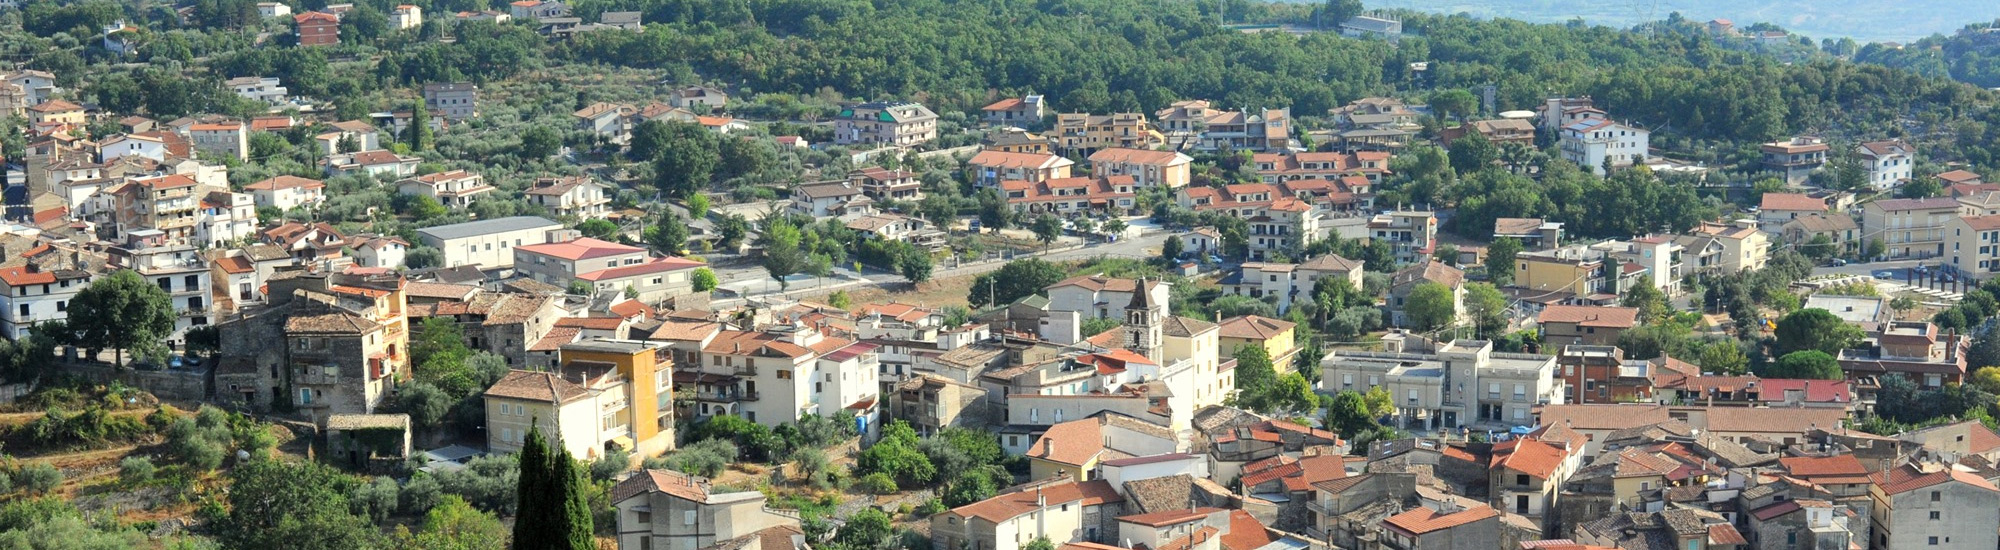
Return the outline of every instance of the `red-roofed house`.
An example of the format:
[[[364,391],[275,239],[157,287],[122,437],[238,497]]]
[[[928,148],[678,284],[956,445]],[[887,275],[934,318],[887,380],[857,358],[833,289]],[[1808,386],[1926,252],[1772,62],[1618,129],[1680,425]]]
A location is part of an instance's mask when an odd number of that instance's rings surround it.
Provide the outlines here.
[[[295,207],[315,205],[325,201],[324,189],[325,185],[322,181],[286,175],[282,175],[246,185],[244,189],[252,194],[256,206],[276,208],[281,211],[287,211]]]
[[[0,269],[0,309],[0,335],[16,340],[28,336],[30,328],[39,323],[66,319],[68,303],[90,282],[91,273],[79,270],[45,270],[32,263]],[[24,251],[9,251],[11,261]]]
[[[1135,179],[1135,184],[1142,188],[1163,187],[1171,190],[1187,186],[1191,180],[1192,157],[1178,152],[1119,148],[1105,148],[1089,156],[1093,175],[1103,176],[1120,175],[1132,175]]]
[[[1113,542],[1120,536],[1118,518],[1123,515],[1126,500],[1110,484],[1102,480],[1077,482],[1066,478],[1059,477],[1013,488],[1007,493],[931,516],[930,523],[933,548],[971,548],[983,550],[1020,550],[1039,535],[1045,536],[1058,545],[1080,542]]]
[[[1156,426],[1112,412],[1105,412],[1092,417],[1051,425],[1025,453],[1030,463],[1030,478],[1043,479],[1058,475],[1065,475],[1072,479],[1089,480],[1102,478],[1098,465],[1103,461],[1176,452],[1177,443],[1171,433]]]
[[[1450,503],[1439,503],[1436,508],[1420,506],[1382,520],[1384,540],[1388,547],[1406,550],[1453,550],[1463,548],[1490,548],[1500,537],[1500,513],[1491,507],[1479,504],[1461,505]]]
[[[1616,345],[1621,335],[1638,324],[1638,312],[1637,308],[1561,305],[1552,305],[1544,307],[1537,320],[1543,334],[1543,340],[1552,345],[1565,345],[1584,344],[1598,346]]]
[[[335,45],[339,43],[339,18],[333,14],[315,11],[296,15],[294,16],[299,46],[309,46]]]
[[[1016,98],[1011,97],[999,100],[982,108],[983,118],[988,124],[998,126],[1014,126],[1019,127],[1039,125],[1045,115],[1045,106],[1044,95],[1031,94]]]
[[[513,264],[522,274],[541,282],[559,286],[565,286],[579,274],[608,268],[642,264],[648,257],[647,249],[585,237],[563,242],[517,246],[513,248]]]
[[[626,550],[646,548],[673,550],[696,548],[714,548],[719,544],[734,540],[754,537],[769,530],[790,530],[798,535],[799,520],[793,515],[774,512],[767,508],[765,495],[755,491],[726,493],[715,491],[707,479],[669,470],[648,469],[639,472],[614,486],[610,493],[610,501],[617,510],[618,547]],[[791,550],[791,537],[778,537],[788,546],[772,547],[769,537],[759,537],[760,543],[731,548],[750,550],[781,548]]]
[[[428,196],[448,208],[468,208],[474,201],[496,189],[486,183],[482,176],[461,170],[453,171],[434,173],[404,179],[397,182],[398,192],[402,194]]]
[[[656,303],[674,295],[693,292],[693,273],[707,264],[699,261],[670,256],[654,258],[635,264],[608,268],[577,274],[574,280],[587,283],[594,287],[598,293],[623,292],[629,291],[637,294],[637,299],[651,303]]]
[[[738,379],[728,411],[749,420],[772,426],[793,421],[806,412],[830,417],[845,411],[870,420],[863,438],[875,437],[873,420],[879,405],[880,360],[877,345],[826,335],[810,326],[778,325],[760,332],[721,331],[702,348],[703,371],[731,370]]]
[[[1553,507],[1565,481],[1580,467],[1584,448],[1550,443],[1535,439],[1521,438],[1493,445],[1489,466],[1489,492],[1492,502],[1501,504],[1508,512],[1525,516],[1538,521],[1544,517],[1545,512]]]
[[[1906,465],[1873,474],[1871,528],[1873,534],[1872,549],[1937,548],[1955,550],[1984,550],[2000,545],[2000,534],[1993,527],[2000,524],[2000,489],[1981,477],[1943,465],[1931,464],[1922,469],[1915,465]]]
[[[1052,154],[1014,153],[999,151],[981,151],[965,162],[967,169],[972,171],[975,184],[982,187],[990,187],[1013,181],[1022,181],[1033,183],[1069,178],[1073,161]]]
[[[1136,203],[1136,186],[1131,176],[1089,177],[1065,177],[1040,181],[1010,180],[998,182],[1003,195],[1016,211],[1034,214],[1044,213],[1105,212],[1122,212],[1133,208]]]
[[[1828,206],[1823,199],[1800,193],[1766,193],[1762,196],[1758,217],[1760,228],[1769,231],[1776,231],[1786,223],[1802,216],[1828,212]]]

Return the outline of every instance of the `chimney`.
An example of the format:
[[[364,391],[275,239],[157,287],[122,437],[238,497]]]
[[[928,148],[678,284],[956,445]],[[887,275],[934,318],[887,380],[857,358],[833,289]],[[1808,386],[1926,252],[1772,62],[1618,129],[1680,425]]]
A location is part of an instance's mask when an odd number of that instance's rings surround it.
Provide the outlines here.
[[[1044,439],[1045,445],[1044,451],[1045,455],[1052,457],[1055,452],[1055,441],[1052,439]]]

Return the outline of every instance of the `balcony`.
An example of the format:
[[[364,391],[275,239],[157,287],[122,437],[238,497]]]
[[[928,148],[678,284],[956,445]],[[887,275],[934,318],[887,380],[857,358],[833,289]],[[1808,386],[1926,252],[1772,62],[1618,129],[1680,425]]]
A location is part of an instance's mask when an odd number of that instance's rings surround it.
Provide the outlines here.
[[[759,372],[758,368],[754,366],[736,366],[733,372],[739,376],[749,376],[753,377],[758,376]]]
[[[701,391],[687,392],[678,392],[677,397],[706,402],[727,403],[743,401],[759,401],[759,393],[754,391],[746,392]]]

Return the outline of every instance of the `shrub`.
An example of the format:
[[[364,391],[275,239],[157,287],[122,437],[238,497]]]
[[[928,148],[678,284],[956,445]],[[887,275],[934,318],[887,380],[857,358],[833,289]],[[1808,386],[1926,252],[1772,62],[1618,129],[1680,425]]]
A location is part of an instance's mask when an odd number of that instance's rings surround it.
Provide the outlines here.
[[[855,482],[855,488],[861,491],[881,495],[891,494],[896,492],[898,488],[894,478],[884,472],[875,472],[858,478]]]
[[[438,505],[442,497],[442,488],[437,478],[422,472],[418,472],[412,476],[410,480],[403,488],[400,495],[400,505],[403,513],[409,515],[416,516],[425,514],[432,508]]]
[[[156,466],[147,457],[129,456],[120,461],[120,480],[129,485],[135,485],[149,481],[153,478],[157,470]]]
[[[378,523],[386,521],[398,508],[400,488],[394,480],[387,477],[377,477],[368,483],[357,485],[349,499],[350,506],[356,514],[366,516]]]
[[[926,517],[942,513],[948,510],[942,501],[936,498],[930,498],[915,510],[916,514],[922,517]]]
[[[63,475],[58,469],[46,462],[37,462],[26,465],[17,471],[15,480],[21,489],[30,494],[42,494],[50,492],[60,486],[63,480]]]
[[[630,464],[629,453],[622,450],[615,450],[608,453],[603,457],[591,463],[589,468],[592,478],[598,481],[609,481],[628,469]]]
[[[717,439],[710,439],[696,442],[667,457],[664,463],[666,468],[701,477],[716,477],[731,463],[737,460],[738,454],[736,445],[728,441]]]
[[[470,461],[465,468],[436,473],[436,479],[444,493],[458,495],[480,508],[501,515],[511,515],[517,503],[517,492],[519,481],[518,458],[511,456],[486,456]]]

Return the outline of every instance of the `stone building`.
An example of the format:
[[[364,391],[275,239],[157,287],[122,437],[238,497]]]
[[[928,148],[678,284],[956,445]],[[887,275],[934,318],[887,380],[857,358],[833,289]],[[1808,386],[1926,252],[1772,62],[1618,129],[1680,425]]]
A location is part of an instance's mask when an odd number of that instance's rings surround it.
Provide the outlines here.
[[[298,268],[280,269],[268,283],[270,290],[268,306],[246,310],[242,316],[219,325],[221,348],[232,352],[216,371],[217,393],[252,410],[298,410],[322,424],[335,414],[373,414],[395,388],[410,378],[404,280],[401,275],[357,275],[317,273]]]

